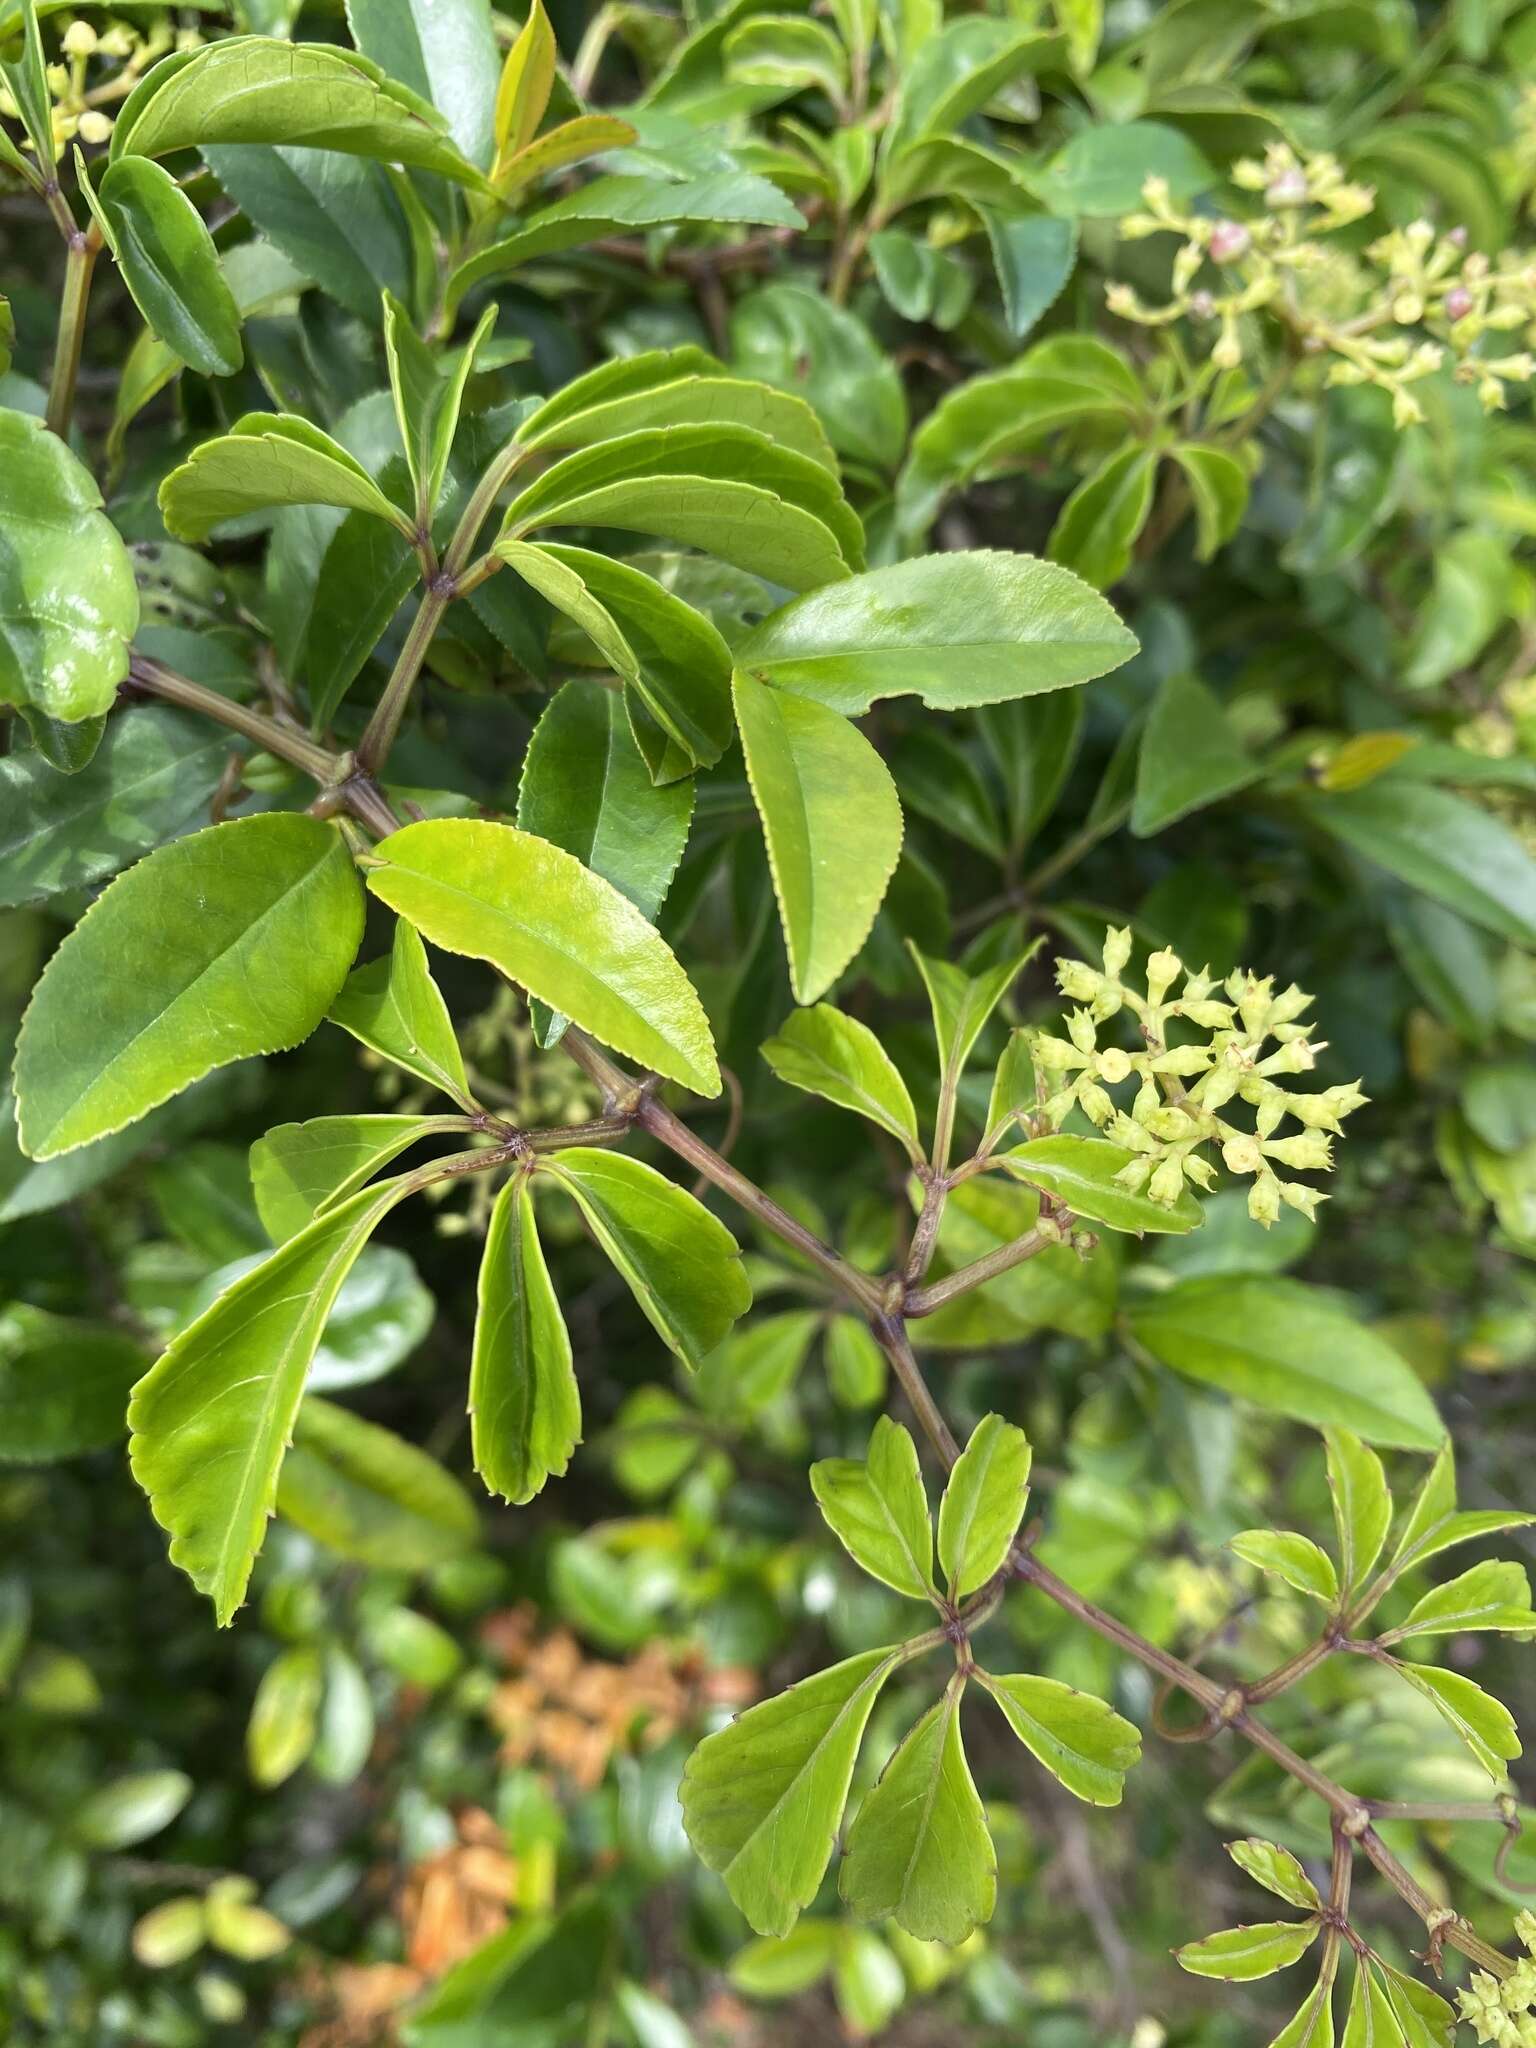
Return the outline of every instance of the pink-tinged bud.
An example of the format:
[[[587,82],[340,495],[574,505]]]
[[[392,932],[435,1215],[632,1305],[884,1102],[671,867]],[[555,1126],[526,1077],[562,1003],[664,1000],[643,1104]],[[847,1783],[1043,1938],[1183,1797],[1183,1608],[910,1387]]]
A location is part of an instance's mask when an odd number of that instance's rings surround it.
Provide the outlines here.
[[[1466,246],[1468,239],[1468,231],[1465,225],[1459,224],[1448,231],[1446,238],[1453,246],[1459,249]]]
[[[1212,231],[1208,247],[1211,260],[1218,264],[1226,264],[1237,260],[1247,253],[1251,245],[1251,236],[1247,227],[1240,222],[1224,219],[1217,222]]]
[[[1474,303],[1472,295],[1465,287],[1457,286],[1447,293],[1443,302],[1444,311],[1447,317],[1454,321],[1459,321],[1471,312]]]
[[[1215,312],[1215,301],[1213,295],[1208,291],[1201,289],[1191,294],[1188,304],[1190,313],[1193,317],[1204,320],[1213,317]]]
[[[1299,167],[1293,166],[1279,172],[1265,190],[1265,199],[1270,208],[1287,208],[1304,204],[1309,196],[1306,175]]]

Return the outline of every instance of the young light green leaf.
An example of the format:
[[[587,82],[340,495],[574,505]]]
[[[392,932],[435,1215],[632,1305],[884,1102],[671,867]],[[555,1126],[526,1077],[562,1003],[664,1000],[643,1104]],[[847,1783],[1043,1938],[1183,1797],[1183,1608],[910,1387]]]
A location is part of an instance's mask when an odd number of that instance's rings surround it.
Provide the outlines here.
[[[963,1073],[968,1057],[991,1015],[1041,941],[974,976],[951,963],[929,958],[910,939],[907,945],[928,993],[943,1082],[953,1082]]]
[[[458,152],[434,108],[362,55],[335,46],[259,36],[233,36],[166,57],[143,76],[123,104],[112,134],[111,161],[129,156],[162,157],[184,149],[231,143],[308,145],[436,171],[459,183],[483,187],[483,175]]]
[[[1375,1977],[1367,1960],[1362,1957],[1356,1961],[1354,1979],[1341,2048],[1405,2048],[1405,2038],[1386,1993]]]
[[[16,1083],[22,1146],[33,1158],[50,1158],[126,1126],[220,1064],[289,1048],[313,1031],[342,983],[361,936],[364,903],[346,844],[334,826],[304,815],[269,813],[219,825],[162,847],[112,882],[53,955],[33,994],[17,1045]]]
[[[297,1234],[320,1213],[350,1196],[403,1151],[424,1137],[465,1129],[462,1119],[380,1114],[325,1117],[272,1127],[251,1146],[250,1171],[257,1212],[273,1243],[281,1244]]]
[[[765,1999],[792,1997],[818,1983],[832,1968],[840,1947],[840,1927],[831,1920],[803,1920],[782,1938],[760,1938],[747,1943],[731,1957],[727,1972],[732,1986],[747,1996]]]
[[[915,1444],[906,1428],[883,1415],[874,1426],[865,1460],[825,1459],[810,1466],[811,1487],[829,1527],[863,1570],[905,1596],[916,1599],[937,1599],[933,1578],[933,1532]]]
[[[1325,1432],[1327,1474],[1337,1532],[1343,1585],[1348,1594],[1364,1584],[1381,1550],[1392,1519],[1392,1503],[1380,1457],[1349,1431],[1334,1429]]]
[[[478,1107],[469,1089],[461,1053],[445,1001],[433,980],[424,945],[414,926],[403,918],[396,921],[390,954],[353,970],[329,1011],[329,1020],[387,1059],[445,1093],[473,1115]]]
[[[1279,1845],[1257,1838],[1248,1838],[1225,1844],[1227,1852],[1234,1862],[1260,1885],[1292,1905],[1305,1910],[1320,1909],[1322,1903],[1316,1888],[1294,1855]]]
[[[205,376],[231,376],[244,362],[240,313],[206,225],[175,179],[158,163],[136,154],[108,165],[98,195],[101,213],[110,231],[110,245],[125,283],[151,331],[184,362]]]
[[[262,1789],[272,1789],[293,1775],[307,1759],[315,1739],[323,1685],[323,1657],[317,1646],[302,1643],[281,1651],[264,1672],[256,1691],[246,1736],[246,1756],[251,1778]]]
[[[171,1542],[170,1557],[212,1599],[220,1625],[227,1625],[240,1607],[276,1496],[279,1471],[316,1347],[343,1280],[377,1225],[398,1202],[422,1185],[421,1175],[405,1175],[358,1193],[317,1219],[223,1293],[207,1311],[177,1336],[134,1390],[129,1410],[131,1467]]]
[[[551,698],[529,742],[521,772],[517,818],[519,828],[571,852],[593,872],[614,885],[649,921],[656,918],[686,845],[693,812],[692,781],[654,784],[636,743],[618,693],[599,684],[572,679]],[[556,1043],[565,1021],[540,1006],[535,1010],[535,1033],[540,1045]]]
[[[1454,1455],[1449,1439],[1440,1447],[1411,1504],[1388,1567],[1395,1576],[1413,1566],[1419,1566],[1454,1545],[1514,1527],[1528,1526],[1536,1517],[1498,1510],[1471,1510],[1458,1512]]]
[[[758,1935],[786,1935],[822,1881],[845,1804],[860,1741],[881,1687],[903,1658],[900,1650],[874,1649],[827,1669],[748,1711],[703,1741],[688,1760],[680,1792],[685,1831],[703,1863],[722,1876],[732,1897]]]
[[[1456,2015],[1449,2004],[1426,1986],[1398,1971],[1376,1958],[1376,1968],[1408,2048],[1451,2048],[1457,2029]]]
[[[556,42],[541,0],[533,0],[523,27],[511,45],[500,75],[494,105],[494,132],[497,168],[528,146],[541,124],[556,78],[558,52]]]
[[[1223,1275],[1184,1281],[1131,1309],[1132,1334],[1162,1363],[1188,1377],[1222,1388],[1234,1397],[1320,1427],[1343,1426],[1374,1442],[1420,1450],[1436,1449],[1444,1434],[1434,1403],[1404,1358],[1380,1337],[1335,1307],[1322,1292],[1291,1280],[1255,1275]]]
[[[196,1787],[186,1773],[172,1769],[137,1771],[111,1780],[84,1798],[72,1818],[69,1831],[90,1847],[122,1850],[161,1832],[184,1809]]]
[[[1112,1806],[1121,1802],[1125,1774],[1140,1758],[1140,1737],[1136,1728],[1101,1700],[1055,1680],[1035,1675],[994,1676],[981,1671],[976,1675],[996,1701],[1014,1733],[1042,1765],[1074,1795],[1095,1805]]]
[[[383,330],[386,360],[397,420],[415,493],[416,514],[421,525],[429,528],[442,493],[466,386],[482,343],[495,325],[496,308],[488,307],[468,341],[446,364],[416,332],[406,309],[393,294],[385,291]]]
[[[820,1318],[815,1310],[792,1310],[780,1314],[754,1318],[750,1324],[728,1336],[703,1363],[693,1393],[704,1412],[739,1420],[770,1409],[792,1391],[819,1330]]]
[[[1536,1615],[1531,1610],[1528,1579],[1522,1567],[1510,1561],[1484,1560],[1448,1582],[1433,1587],[1418,1600],[1404,1621],[1377,1640],[1387,1644],[1417,1635],[1457,1633],[1466,1630],[1518,1631],[1536,1630]]]
[[[763,826],[797,1002],[815,1003],[853,958],[866,939],[899,857],[903,828],[900,803],[888,770],[872,746],[847,719],[813,702],[773,690],[739,669],[733,678],[733,697],[753,796]]]
[[[1076,1214],[1113,1229],[1134,1233],[1181,1233],[1195,1228],[1201,1221],[1201,1208],[1186,1187],[1172,1206],[1154,1202],[1143,1191],[1129,1189],[1117,1179],[1134,1155],[1104,1138],[1059,1134],[1029,1141],[993,1156],[1014,1178],[1059,1197]]]
[[[1155,451],[1133,442],[1113,453],[1080,483],[1063,506],[1051,534],[1048,549],[1049,558],[1073,571],[1101,591],[1119,581],[1129,565],[1134,545],[1151,512],[1158,460]]]
[[[696,1369],[751,1304],[751,1291],[734,1237],[696,1198],[650,1166],[622,1154],[590,1148],[571,1148],[550,1156],[540,1167],[575,1199],[600,1246],[634,1293],[637,1302],[669,1348],[689,1366]]]
[[[91,474],[41,419],[0,407],[0,515],[6,535],[6,574],[0,602],[0,705],[32,706],[48,717],[79,722],[108,710],[128,669],[129,644],[139,625],[139,596],[128,550],[101,508],[103,499]]]
[[[308,1760],[311,1768],[327,1785],[350,1785],[364,1770],[375,1739],[376,1721],[368,1679],[355,1658],[334,1641],[327,1645],[324,1657],[324,1692],[318,1719],[316,1738]]]
[[[842,1407],[858,1410],[876,1406],[883,1401],[888,1381],[888,1363],[867,1324],[854,1316],[838,1314],[827,1324],[824,1337],[824,1361],[832,1397]]]
[[[915,1163],[921,1158],[915,1112],[906,1084],[875,1033],[866,1025],[825,1003],[790,1013],[776,1034],[761,1046],[762,1056],[780,1080],[833,1102],[874,1122],[900,1141]]]
[[[1194,504],[1197,532],[1196,559],[1208,563],[1236,533],[1248,503],[1249,475],[1235,455],[1210,443],[1178,442],[1168,452],[1184,472]]]
[[[1131,829],[1136,837],[1153,837],[1181,818],[1251,784],[1261,772],[1260,766],[1246,753],[1229,727],[1222,703],[1206,685],[1193,675],[1178,674],[1165,679],[1154,698],[1140,742]]]
[[[519,985],[611,1046],[702,1095],[716,1095],[721,1085],[709,1026],[699,999],[669,948],[625,896],[562,849],[507,824],[446,818],[408,825],[380,842],[366,879],[371,890],[443,949],[487,960]]]
[[[581,1433],[581,1406],[569,1339],[539,1240],[528,1175],[516,1172],[497,1194],[481,1263],[469,1395],[474,1462],[488,1488],[519,1506],[532,1499],[550,1476],[563,1476]]]
[[[1320,1932],[1320,1922],[1315,1918],[1295,1923],[1266,1923],[1227,1929],[1173,1951],[1178,1962],[1189,1973],[1204,1977],[1243,1982],[1268,1976],[1299,1961]]]
[[[1068,570],[1027,556],[976,550],[927,556],[849,578],[784,606],[757,626],[737,647],[737,663],[755,677],[849,715],[860,715],[878,698],[912,693],[933,709],[965,708],[1080,684],[1120,666],[1139,646],[1104,599]]]
[[[1269,2048],[1332,2048],[1335,2039],[1332,2000],[1332,1981],[1320,1979],[1311,1995],[1271,2044]]]
[[[392,1432],[310,1393],[300,1404],[292,1441],[278,1478],[277,1513],[339,1556],[383,1570],[424,1571],[473,1547],[479,1523],[473,1500],[438,1461]]]
[[[179,539],[198,542],[223,521],[283,505],[314,504],[363,511],[392,524],[408,539],[414,535],[414,523],[383,492],[359,462],[323,430],[293,415],[254,413],[239,418],[228,434],[202,443],[186,461],[163,478],[158,501],[168,530]]]
[[[1464,1675],[1438,1667],[1394,1660],[1397,1672],[1434,1705],[1448,1725],[1461,1737],[1498,1786],[1504,1786],[1508,1780],[1507,1764],[1523,1753],[1513,1716],[1505,1706]]]
[[[959,1710],[965,1682],[956,1679],[904,1739],[861,1805],[850,1832],[839,1881],[840,1894],[851,1911],[861,1920],[892,1919],[915,1939],[957,1945],[991,1917],[996,1901],[996,1859],[986,1819],[961,1742]]]
[[[951,1600],[962,1600],[992,1578],[1009,1554],[1026,1505],[1032,1449],[1023,1430],[990,1413],[978,1423],[949,1476],[938,1515],[938,1553]]]
[[[1335,1568],[1330,1558],[1314,1541],[1294,1532],[1251,1530],[1229,1539],[1228,1547],[1244,1560],[1277,1577],[1300,1592],[1328,1604],[1336,1601],[1339,1589]]]

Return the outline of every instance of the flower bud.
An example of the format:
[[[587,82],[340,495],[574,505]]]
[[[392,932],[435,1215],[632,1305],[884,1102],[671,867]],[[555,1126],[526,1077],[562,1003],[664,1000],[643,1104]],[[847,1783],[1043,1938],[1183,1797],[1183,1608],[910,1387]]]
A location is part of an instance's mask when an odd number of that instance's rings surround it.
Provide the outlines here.
[[[1079,1084],[1078,1100],[1084,1112],[1095,1125],[1101,1128],[1110,1122],[1116,1113],[1115,1106],[1112,1099],[1104,1089],[1093,1082],[1086,1080]]]
[[[1102,976],[1083,962],[1075,959],[1062,957],[1055,962],[1057,984],[1062,993],[1077,1002],[1090,1002],[1097,995],[1102,985]]]
[[[1276,1185],[1283,1201],[1289,1206],[1303,1214],[1311,1221],[1315,1221],[1317,1205],[1328,1198],[1324,1194],[1298,1183],[1277,1181]]]
[[[1216,221],[1211,233],[1208,247],[1211,260],[1218,265],[1224,265],[1239,259],[1250,250],[1252,239],[1249,229],[1242,223],[1228,219]]]
[[[77,133],[81,141],[90,145],[100,145],[109,141],[113,131],[112,117],[97,109],[88,109],[79,116]]]
[[[1282,169],[1274,176],[1265,189],[1265,201],[1273,209],[1287,209],[1304,205],[1309,197],[1308,181],[1305,173],[1299,165],[1292,164]]]
[[[1213,294],[1207,290],[1201,289],[1191,293],[1188,303],[1188,310],[1192,317],[1201,320],[1210,319],[1215,314],[1216,306]]]
[[[1279,1187],[1273,1175],[1265,1174],[1254,1180],[1249,1192],[1247,1206],[1249,1217],[1267,1229],[1277,1220],[1280,1208]]]
[[[1229,1172],[1237,1174],[1251,1174],[1261,1172],[1264,1163],[1262,1148],[1257,1138],[1249,1134],[1239,1133],[1227,1138],[1222,1147],[1222,1159]]]
[[[1332,1168],[1332,1140],[1325,1132],[1309,1130],[1299,1135],[1271,1141],[1265,1148],[1269,1157],[1296,1170],[1307,1171],[1324,1171]]]
[[[1169,1156],[1153,1172],[1147,1187],[1147,1193],[1150,1199],[1163,1206],[1171,1207],[1176,1204],[1183,1190],[1183,1175],[1182,1162],[1176,1157]]]
[[[1082,1054],[1092,1054],[1096,1047],[1096,1029],[1093,1018],[1087,1010],[1077,1009],[1069,1013],[1066,1020],[1069,1036],[1074,1047]]]
[[[1146,976],[1148,995],[1152,1004],[1160,1004],[1173,982],[1183,972],[1183,963],[1171,949],[1163,947],[1148,957]]]
[[[1110,928],[1106,933],[1103,951],[1103,961],[1105,974],[1114,980],[1119,981],[1130,959],[1132,948],[1132,933],[1130,927],[1118,929]]]
[[[1446,317],[1453,321],[1459,321],[1472,311],[1474,301],[1471,293],[1463,286],[1457,286],[1446,294],[1442,303],[1442,309]]]
[[[93,26],[85,20],[77,19],[70,22],[62,36],[62,49],[65,56],[71,59],[85,59],[94,54],[98,46],[98,36]]]
[[[1121,1048],[1105,1048],[1098,1054],[1097,1071],[1100,1078],[1107,1083],[1113,1085],[1126,1081],[1132,1071],[1130,1056]]]

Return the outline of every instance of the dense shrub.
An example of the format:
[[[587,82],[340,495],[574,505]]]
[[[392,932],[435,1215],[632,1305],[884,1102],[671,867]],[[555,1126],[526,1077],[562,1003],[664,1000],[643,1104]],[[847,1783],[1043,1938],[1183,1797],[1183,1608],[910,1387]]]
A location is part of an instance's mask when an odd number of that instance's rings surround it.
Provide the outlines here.
[[[768,2044],[793,2038],[1310,2048],[1536,2042],[1536,1864],[1516,1786],[1531,1420],[1521,1381],[1536,1343],[1536,785],[1535,368],[1536,7],[1035,0],[945,16],[938,0],[498,12],[479,0],[236,0],[231,12],[0,1],[0,919],[0,1530],[0,2008],[11,2040],[45,2043]]]

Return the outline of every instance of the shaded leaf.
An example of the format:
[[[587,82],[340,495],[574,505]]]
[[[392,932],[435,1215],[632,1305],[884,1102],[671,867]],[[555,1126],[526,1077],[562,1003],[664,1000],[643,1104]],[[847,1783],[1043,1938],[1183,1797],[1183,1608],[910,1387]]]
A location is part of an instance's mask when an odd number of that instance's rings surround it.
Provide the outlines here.
[[[434,1458],[392,1432],[310,1392],[299,1407],[292,1445],[283,1461],[276,1497],[277,1513],[341,1557],[384,1570],[419,1572],[464,1553],[474,1544],[479,1526],[475,1508],[466,1492]]]
[[[414,926],[402,918],[396,921],[390,954],[353,970],[329,1010],[329,1020],[394,1064],[428,1082],[473,1114],[477,1107],[470,1092],[461,1053],[444,1000],[433,979],[423,943]]]
[[[540,1491],[549,1475],[562,1476],[581,1435],[581,1407],[569,1340],[539,1240],[527,1174],[515,1173],[497,1194],[481,1262],[469,1398],[475,1466],[489,1489],[516,1504],[524,1504]]]
[[[779,1080],[827,1099],[876,1123],[900,1141],[914,1160],[920,1159],[916,1115],[906,1084],[875,1033],[863,1023],[824,1003],[792,1012],[774,1036],[762,1043],[761,1054]]]

